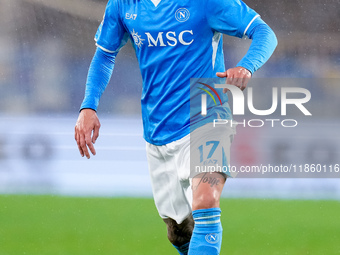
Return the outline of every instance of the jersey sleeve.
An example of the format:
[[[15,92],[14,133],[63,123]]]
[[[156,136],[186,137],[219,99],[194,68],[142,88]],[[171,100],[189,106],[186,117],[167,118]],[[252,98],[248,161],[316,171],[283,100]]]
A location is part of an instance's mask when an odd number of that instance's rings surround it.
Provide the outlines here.
[[[257,18],[251,25],[248,30],[246,34],[252,41],[249,49],[246,54],[237,65],[243,67],[247,69],[252,73],[253,73],[257,70],[270,58],[274,51],[278,43],[277,38],[274,32],[261,18]]]
[[[107,4],[103,20],[98,28],[97,32],[95,36],[96,45],[104,51],[110,53],[115,53],[119,51],[119,49],[125,45],[128,39],[128,32],[127,34],[125,28],[122,23],[119,12],[119,5],[118,0],[109,0],[108,4]]]
[[[235,36],[241,38],[247,34],[247,30],[255,19],[260,16],[260,15],[246,5],[243,1],[239,0],[206,0],[206,17],[211,28],[217,31],[231,36]]]

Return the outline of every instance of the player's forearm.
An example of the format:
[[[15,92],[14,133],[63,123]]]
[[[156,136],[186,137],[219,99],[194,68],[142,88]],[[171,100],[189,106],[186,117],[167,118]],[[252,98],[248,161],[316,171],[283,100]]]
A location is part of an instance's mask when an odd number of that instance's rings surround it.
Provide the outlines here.
[[[92,60],[89,70],[86,85],[85,93],[85,97],[82,104],[80,109],[89,108],[95,110],[97,110],[100,98],[106,87],[111,77],[114,66],[116,54],[110,53],[105,52],[99,48],[97,48],[96,52]]]
[[[270,57],[274,51],[277,45],[277,39],[272,29],[259,18],[259,21],[255,21],[249,29],[247,35],[252,41],[251,45],[247,53],[237,65],[243,67],[247,69],[252,73],[259,69]]]

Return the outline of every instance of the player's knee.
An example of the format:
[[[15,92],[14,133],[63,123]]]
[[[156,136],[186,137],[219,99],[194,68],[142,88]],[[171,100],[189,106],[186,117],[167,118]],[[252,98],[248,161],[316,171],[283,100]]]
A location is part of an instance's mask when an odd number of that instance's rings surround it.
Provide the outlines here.
[[[210,192],[208,193],[202,193],[194,195],[193,199],[192,208],[193,210],[206,209],[211,208],[215,208],[219,207],[219,203],[220,195],[215,192]]]
[[[165,222],[167,226],[168,236],[169,241],[174,245],[179,247],[189,242],[191,238],[193,229],[194,227],[194,222],[192,217],[190,214],[181,224],[177,224],[177,222],[172,219],[164,219],[164,223]]]

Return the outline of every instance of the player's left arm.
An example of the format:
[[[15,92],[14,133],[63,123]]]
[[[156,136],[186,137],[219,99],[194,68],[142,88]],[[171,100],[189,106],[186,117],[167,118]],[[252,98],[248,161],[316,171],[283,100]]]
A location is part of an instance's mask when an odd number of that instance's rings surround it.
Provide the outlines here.
[[[247,86],[247,84],[251,77],[253,73],[261,67],[270,57],[273,53],[277,45],[277,39],[272,29],[258,16],[248,29],[245,34],[250,39],[252,39],[252,42],[247,53],[246,54],[237,65],[236,67],[229,69],[224,72],[220,72],[216,73],[217,76],[223,78],[227,78],[226,83],[234,85],[238,87],[243,91]],[[224,89],[223,92],[225,93],[228,89]]]

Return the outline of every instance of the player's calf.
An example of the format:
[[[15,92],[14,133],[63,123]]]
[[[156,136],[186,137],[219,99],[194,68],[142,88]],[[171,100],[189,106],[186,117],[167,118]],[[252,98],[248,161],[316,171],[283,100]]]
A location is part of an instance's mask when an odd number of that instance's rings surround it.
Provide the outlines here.
[[[192,210],[206,209],[211,208],[219,208],[219,202],[222,191],[226,180],[225,175],[218,173],[205,173],[197,176],[193,178],[192,182],[193,198]]]
[[[189,243],[191,238],[194,226],[194,221],[192,215],[190,215],[180,224],[179,224],[174,220],[169,218],[164,220],[167,226],[168,239],[178,251],[180,255],[186,255],[188,252],[189,247]]]
[[[220,208],[209,208],[207,209],[201,209],[193,211],[193,216],[195,223],[192,237],[190,242],[188,255],[216,255],[220,254],[222,239],[222,228],[220,220],[221,212]]]
[[[169,218],[164,220],[167,226],[167,230],[168,238],[171,243],[176,246],[180,246],[189,242],[191,238],[192,233],[194,226],[194,221],[192,215],[190,215],[180,224],[179,224],[174,220]]]
[[[216,255],[220,254],[222,235],[222,228],[220,220],[221,212],[219,205],[220,196],[225,182],[225,176],[219,173],[205,173],[193,178],[192,186],[193,192],[193,217],[195,225],[189,248],[189,255]]]

